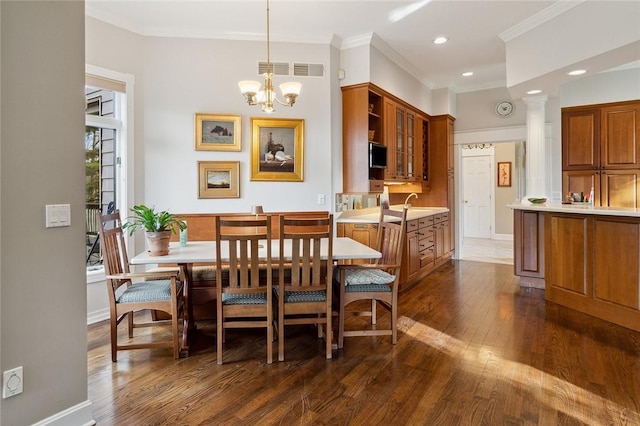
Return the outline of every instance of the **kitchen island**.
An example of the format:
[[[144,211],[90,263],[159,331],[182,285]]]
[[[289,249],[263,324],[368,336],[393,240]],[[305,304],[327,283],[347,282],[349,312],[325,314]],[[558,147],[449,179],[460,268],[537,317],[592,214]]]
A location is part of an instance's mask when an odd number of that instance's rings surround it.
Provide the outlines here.
[[[519,276],[521,285],[545,288],[545,299],[640,332],[640,209],[630,208],[596,207],[589,205],[567,205],[558,203],[531,204],[525,201],[521,204],[508,205],[514,210],[514,273]]]
[[[403,290],[451,259],[454,250],[454,246],[450,230],[449,209],[445,207],[410,207],[407,213],[406,231],[399,289]],[[336,219],[338,236],[345,236],[375,248],[380,212],[379,206],[364,209],[350,210],[341,213]],[[402,210],[403,205],[391,205],[391,209]]]

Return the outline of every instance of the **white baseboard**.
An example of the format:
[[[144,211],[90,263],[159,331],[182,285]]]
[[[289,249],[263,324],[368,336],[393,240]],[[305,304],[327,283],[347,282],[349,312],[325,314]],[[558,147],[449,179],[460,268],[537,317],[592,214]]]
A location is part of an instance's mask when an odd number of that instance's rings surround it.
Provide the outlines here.
[[[87,319],[87,325],[93,324],[99,322],[106,320],[108,320],[110,314],[109,309],[103,309],[96,311],[92,312],[88,312]]]
[[[497,240],[512,241],[513,241],[513,234],[494,234],[493,239]]]
[[[69,425],[88,426],[96,425],[96,421],[93,419],[92,410],[92,405],[91,401],[87,400],[81,403],[60,412],[54,415],[40,421],[31,426],[65,426]]]

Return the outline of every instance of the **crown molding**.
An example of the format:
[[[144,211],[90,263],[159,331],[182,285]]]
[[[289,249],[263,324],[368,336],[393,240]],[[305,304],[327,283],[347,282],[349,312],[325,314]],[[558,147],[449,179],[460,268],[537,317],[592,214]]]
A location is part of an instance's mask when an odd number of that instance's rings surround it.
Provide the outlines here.
[[[499,37],[506,43],[524,34],[549,21],[586,1],[587,0],[561,0],[555,3],[507,30],[499,34]]]

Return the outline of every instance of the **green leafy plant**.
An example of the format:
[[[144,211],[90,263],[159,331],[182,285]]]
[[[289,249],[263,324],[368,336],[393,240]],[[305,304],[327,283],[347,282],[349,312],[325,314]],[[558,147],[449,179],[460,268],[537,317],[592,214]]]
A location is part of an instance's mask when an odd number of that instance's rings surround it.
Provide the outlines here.
[[[127,217],[127,222],[122,225],[122,229],[128,229],[130,237],[137,229],[142,229],[148,232],[160,232],[169,230],[175,234],[176,232],[176,226],[181,230],[186,229],[186,223],[167,211],[156,212],[154,208],[150,208],[144,205],[136,205],[131,210],[134,215]]]

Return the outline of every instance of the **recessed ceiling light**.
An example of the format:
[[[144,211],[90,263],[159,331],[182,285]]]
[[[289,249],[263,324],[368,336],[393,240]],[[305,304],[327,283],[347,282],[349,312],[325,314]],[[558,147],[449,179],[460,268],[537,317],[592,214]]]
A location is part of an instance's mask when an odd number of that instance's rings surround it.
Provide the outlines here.
[[[586,70],[582,69],[578,69],[576,70],[574,70],[566,73],[568,74],[566,75],[575,76],[581,75],[586,73]]]
[[[532,95],[541,93],[541,90],[535,89],[536,90],[531,90],[527,92],[527,94]]]
[[[462,75],[464,77],[469,77],[474,75],[475,74],[471,71],[467,71],[469,72],[463,72]]]
[[[436,37],[433,42],[435,44],[442,44],[447,42],[448,40],[448,38],[444,36],[438,36],[440,37]]]

